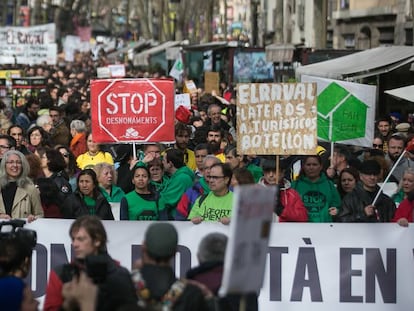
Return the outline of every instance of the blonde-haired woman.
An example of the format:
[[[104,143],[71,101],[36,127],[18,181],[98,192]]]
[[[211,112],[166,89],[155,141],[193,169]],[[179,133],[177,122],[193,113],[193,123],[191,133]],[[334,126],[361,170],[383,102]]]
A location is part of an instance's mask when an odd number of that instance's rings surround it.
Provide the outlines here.
[[[414,190],[414,169],[412,168],[407,168],[404,172],[403,176],[399,184],[399,188],[397,193],[395,193],[392,197],[397,207],[398,207],[401,202],[405,199],[407,198],[408,193],[413,192]]]
[[[113,203],[117,203],[121,202],[121,200],[125,195],[124,191],[120,187],[116,186],[117,179],[117,175],[113,165],[106,163],[102,162],[95,165],[94,170],[96,173],[99,184],[100,191],[107,200],[108,202]]]
[[[20,152],[15,150],[10,150],[4,154],[0,166],[0,218],[4,219],[19,218],[26,218],[29,223],[39,217],[43,217],[43,212],[41,204],[40,195],[38,190],[34,185],[32,181],[28,176],[30,169],[28,162],[24,155]]]

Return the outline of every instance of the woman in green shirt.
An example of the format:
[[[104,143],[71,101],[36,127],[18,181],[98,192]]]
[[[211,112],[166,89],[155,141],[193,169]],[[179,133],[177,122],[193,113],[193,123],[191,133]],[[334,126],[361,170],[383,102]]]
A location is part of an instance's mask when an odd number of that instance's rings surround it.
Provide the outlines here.
[[[91,169],[85,169],[80,172],[77,179],[77,188],[75,192],[67,196],[63,204],[62,210],[63,212],[64,218],[77,218],[84,215],[95,215],[104,220],[114,220],[110,204],[108,202],[99,190],[99,185],[95,171]]]
[[[150,183],[150,173],[148,168],[144,166],[139,166],[135,168],[132,181],[135,187],[134,191],[128,192],[121,201],[120,210],[120,220],[153,220],[168,219],[159,213],[158,202],[159,194]]]

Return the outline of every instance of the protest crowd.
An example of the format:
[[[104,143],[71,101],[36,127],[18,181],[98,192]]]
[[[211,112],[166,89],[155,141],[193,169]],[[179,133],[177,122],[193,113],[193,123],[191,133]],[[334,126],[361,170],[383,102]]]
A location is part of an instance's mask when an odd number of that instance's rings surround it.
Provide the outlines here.
[[[232,219],[233,190],[240,185],[256,184],[266,187],[276,186],[278,190],[275,198],[273,218],[275,222],[323,222],[374,223],[397,222],[404,227],[413,222],[414,186],[414,132],[411,124],[400,115],[394,114],[376,119],[375,133],[370,149],[335,143],[332,155],[330,144],[320,141],[315,155],[270,156],[239,154],[237,146],[236,91],[223,82],[214,94],[208,94],[199,89],[191,95],[191,109],[178,109],[175,115],[175,144],[154,143],[138,145],[126,144],[96,144],[91,129],[91,114],[90,80],[96,78],[96,68],[105,65],[105,56],[94,62],[88,53],[73,62],[57,66],[41,65],[20,67],[26,77],[42,76],[47,79],[47,86],[35,96],[26,96],[25,101],[18,108],[13,106],[9,97],[0,100],[0,219],[6,220],[26,218],[29,223],[39,218],[65,218],[74,220],[70,233],[73,245],[82,262],[88,254],[104,254],[118,272],[102,288],[113,293],[113,299],[103,300],[104,291],[97,294],[93,284],[81,273],[76,282],[63,271],[54,270],[49,281],[44,310],[58,310],[63,304],[71,311],[70,303],[62,303],[66,296],[70,300],[80,299],[82,310],[116,310],[120,299],[129,307],[121,310],[145,310],[145,304],[134,306],[134,298],[148,303],[147,288],[157,295],[155,299],[174,305],[177,298],[166,298],[174,290],[180,292],[177,297],[187,303],[173,310],[208,310],[203,301],[210,295],[217,295],[218,283],[201,285],[205,279],[196,277],[200,271],[191,271],[190,275],[194,280],[183,286],[168,267],[177,243],[176,232],[163,221],[161,227],[150,227],[146,236],[147,246],[144,252],[144,261],[129,280],[128,273],[114,263],[107,253],[105,232],[99,220],[151,221],[166,220],[189,221],[196,225],[202,222],[219,222],[227,226]],[[127,78],[167,78],[161,73],[143,72],[132,68],[127,68]],[[200,251],[207,261],[222,262],[224,257],[209,259],[208,240]],[[84,238],[92,241],[92,249],[87,253],[82,253]],[[386,191],[378,185],[384,182],[395,185],[394,191]],[[114,289],[121,280],[123,297],[115,296]],[[155,235],[166,236],[164,245],[153,241]],[[165,284],[155,284],[154,275],[160,275],[159,279],[167,280]],[[222,272],[222,265],[214,264],[205,271],[214,268]],[[119,205],[119,215],[113,212],[113,204]],[[87,295],[97,295],[97,300],[89,301]],[[223,237],[214,237],[221,243],[223,252]],[[248,305],[256,309],[254,298]]]

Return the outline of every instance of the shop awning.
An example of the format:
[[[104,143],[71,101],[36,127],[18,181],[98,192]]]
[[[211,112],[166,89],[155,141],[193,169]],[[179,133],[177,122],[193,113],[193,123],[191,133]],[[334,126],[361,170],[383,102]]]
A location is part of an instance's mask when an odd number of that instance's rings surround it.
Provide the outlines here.
[[[383,46],[371,49],[330,60],[296,68],[296,75],[298,78],[302,75],[307,75],[341,80],[354,81],[363,78],[389,72],[414,61],[414,47],[406,46]]]
[[[182,41],[167,41],[163,43],[139,53],[134,56],[133,61],[134,66],[148,66],[149,64],[149,56],[157,54],[163,52],[168,48],[176,46],[182,43],[180,42]]]
[[[203,43],[199,44],[189,45],[184,48],[187,50],[193,50],[202,51],[213,50],[221,48],[228,47],[229,45],[227,41],[214,41],[212,42]]]
[[[411,86],[407,86],[393,89],[384,91],[384,93],[391,95],[398,98],[412,102],[414,102],[414,85],[409,85]]]
[[[135,50],[138,50],[144,48],[145,46],[150,44],[149,41],[142,39],[138,40],[140,41],[134,42],[132,43],[127,46],[112,52],[107,55],[108,60],[112,63],[116,62],[121,57],[125,55],[128,55],[128,59],[132,61],[133,55]]]

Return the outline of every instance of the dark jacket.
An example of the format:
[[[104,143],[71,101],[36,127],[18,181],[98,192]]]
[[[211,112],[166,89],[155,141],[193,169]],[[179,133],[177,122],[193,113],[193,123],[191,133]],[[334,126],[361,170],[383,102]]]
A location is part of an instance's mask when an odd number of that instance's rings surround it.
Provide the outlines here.
[[[198,266],[191,269],[187,272],[186,277],[189,279],[195,280],[207,286],[211,290],[213,294],[217,296],[219,290],[221,286],[222,277],[223,273],[223,261],[212,261],[210,262],[206,262],[202,263]]]
[[[117,310],[124,306],[131,306],[136,305],[137,300],[134,287],[128,270],[117,263],[107,254],[100,254],[105,258],[107,263],[106,268],[105,280],[97,283],[99,287],[96,310],[108,311]],[[62,292],[62,287],[64,283],[71,281],[77,270],[80,265],[76,262],[59,266],[51,270],[46,290],[46,295],[44,305],[44,310],[48,311],[57,310],[61,310],[63,301]]]
[[[215,296],[216,305],[216,309],[222,311],[236,311],[240,310],[241,295],[235,294],[230,294],[220,298],[217,296],[219,288],[221,287],[222,276],[223,272],[223,262],[217,261],[211,261],[202,263],[197,267],[193,268],[187,272],[187,278],[201,283],[208,287],[212,291]],[[246,295],[246,311],[258,311],[258,297],[256,293],[250,293]]]
[[[122,189],[125,193],[128,193],[134,190],[134,185],[132,184],[133,174],[133,170],[130,169],[130,164],[126,162],[125,163],[121,163],[117,170],[117,176],[118,176],[116,185]]]
[[[61,172],[56,172],[52,174],[49,178],[54,181],[54,182],[57,186],[63,198],[65,199],[68,195],[72,193],[72,189],[70,183],[69,184],[69,179],[67,175],[64,171],[59,171]]]
[[[375,211],[374,215],[368,216],[365,213],[364,208],[369,205],[371,205],[379,189],[379,187],[373,192],[369,192],[364,189],[362,183],[358,183],[354,190],[343,198],[341,207],[337,216],[337,220],[340,222],[391,222],[395,212],[395,204],[392,199],[383,193],[381,193],[375,204]]]
[[[84,200],[84,195],[77,189],[74,193],[70,194],[64,201],[62,210],[64,218],[75,219],[81,216],[86,215],[90,215],[89,210]],[[102,194],[99,191],[96,199],[96,203],[94,211],[94,215],[98,216],[103,220],[114,220],[110,204],[108,202]]]
[[[145,286],[149,291],[150,299],[154,299],[156,301],[161,301],[164,295],[169,291],[171,287],[177,280],[171,267],[145,264],[140,271],[142,277],[145,281]],[[176,311],[185,311],[194,310],[201,311],[208,310],[207,303],[201,290],[197,286],[187,283],[183,291],[174,304],[171,310]]]
[[[71,137],[69,129],[66,125],[63,119],[60,122],[52,128],[50,132],[51,134],[51,139],[54,145],[61,145],[68,146],[69,144],[69,137]]]

